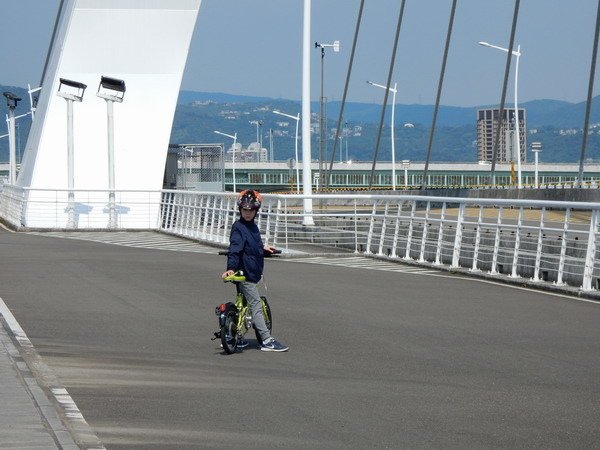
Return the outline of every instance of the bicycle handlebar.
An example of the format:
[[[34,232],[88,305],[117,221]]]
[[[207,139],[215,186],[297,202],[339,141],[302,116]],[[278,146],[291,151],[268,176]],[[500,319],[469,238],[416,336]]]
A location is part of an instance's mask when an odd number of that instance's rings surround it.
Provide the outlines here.
[[[276,249],[272,252],[264,251],[264,255],[265,257],[269,257],[281,254],[282,252],[282,250],[280,249]],[[229,255],[229,251],[220,251],[219,250],[218,255],[227,256]]]
[[[228,282],[237,283],[246,281],[246,278],[242,271],[236,271],[231,275],[223,278],[223,282]]]

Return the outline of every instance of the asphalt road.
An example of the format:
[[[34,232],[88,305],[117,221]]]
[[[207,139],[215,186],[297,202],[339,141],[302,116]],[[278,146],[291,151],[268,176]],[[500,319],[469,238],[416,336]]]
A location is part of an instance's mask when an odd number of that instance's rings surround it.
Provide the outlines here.
[[[42,357],[66,387],[92,429],[107,448],[493,448],[597,448],[600,441],[600,305],[446,274],[404,273],[304,263],[281,259],[266,261],[266,278],[274,319],[274,336],[291,347],[289,353],[264,353],[253,346],[241,353],[226,356],[211,338],[218,324],[213,307],[233,296],[233,287],[220,281],[225,259],[219,255],[130,248],[91,242],[0,232],[0,294]]]

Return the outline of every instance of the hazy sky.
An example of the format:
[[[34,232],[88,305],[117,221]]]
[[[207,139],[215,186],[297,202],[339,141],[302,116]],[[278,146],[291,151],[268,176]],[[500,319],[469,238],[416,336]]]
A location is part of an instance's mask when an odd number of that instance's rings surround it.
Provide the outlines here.
[[[189,90],[296,99],[301,97],[302,28],[303,0],[202,0],[181,89]],[[553,99],[577,102],[586,100],[598,1],[592,0],[521,0],[515,45],[520,43],[522,52],[519,71],[519,100]],[[508,47],[514,4],[513,0],[458,0],[452,40],[441,103],[446,105],[473,106],[499,102],[506,59],[506,52],[480,46],[477,41],[485,41],[503,47]],[[434,104],[452,0],[406,0],[405,14],[400,35],[393,80],[399,83],[398,103]],[[25,87],[39,83],[59,0],[0,0],[0,84]],[[348,96],[349,101],[381,103],[384,92],[365,83],[367,79],[385,85],[401,0],[366,0],[363,19]],[[330,43],[337,39],[341,41],[341,53],[334,53],[328,49],[325,59],[325,95],[331,100],[341,100],[360,0],[312,0],[312,41]],[[318,100],[320,75],[320,50],[312,49],[312,98]],[[512,103],[514,74],[512,70],[507,100]],[[595,96],[600,88],[596,79]]]

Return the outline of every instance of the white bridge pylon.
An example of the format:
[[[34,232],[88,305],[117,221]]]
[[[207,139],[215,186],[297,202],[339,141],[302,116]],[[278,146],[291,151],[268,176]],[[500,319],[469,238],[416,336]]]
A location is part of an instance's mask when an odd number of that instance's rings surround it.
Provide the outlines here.
[[[114,104],[114,145],[115,189],[161,190],[166,157],[174,113],[191,40],[202,0],[65,0],[62,5],[48,59],[34,121],[27,142],[17,186],[34,189],[68,189],[67,112],[65,100],[57,95],[60,79],[73,80],[88,86],[82,101],[73,105],[73,157],[74,189],[109,189],[107,103],[95,95],[102,76],[124,80],[126,87],[123,103]]]

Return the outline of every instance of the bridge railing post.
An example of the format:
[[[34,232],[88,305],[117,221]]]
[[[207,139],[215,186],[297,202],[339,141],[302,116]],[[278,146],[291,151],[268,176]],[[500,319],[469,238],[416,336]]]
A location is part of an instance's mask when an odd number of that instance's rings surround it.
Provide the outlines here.
[[[520,249],[520,237],[521,233],[523,216],[524,212],[524,208],[520,206],[517,223],[517,227],[515,231],[515,240],[513,254],[513,260],[512,264],[511,277],[515,278],[518,277],[517,273],[518,265],[518,261]]]
[[[476,232],[474,250],[471,271],[479,271],[478,264],[479,250],[481,239],[481,234],[483,214],[483,210],[484,208],[482,204],[479,207],[478,219],[476,228]],[[454,265],[454,258],[453,263]]]
[[[202,229],[201,233],[202,239],[206,239],[207,235],[209,211],[209,199],[210,199],[208,195],[203,195],[201,198],[200,207],[201,221],[202,225]]]
[[[590,226],[588,236],[587,249],[586,253],[584,271],[583,275],[582,290],[587,291],[592,290],[592,281],[596,251],[596,238],[598,231],[598,225],[600,210],[593,210],[590,219]]]
[[[502,217],[504,208],[501,205],[498,210],[496,229],[494,243],[492,262],[490,273],[493,274],[498,274],[497,268],[498,264],[498,259],[500,244],[500,237],[502,222]]]
[[[374,229],[377,213],[377,200],[373,200],[373,204],[372,211],[370,219],[369,231],[368,232],[367,239],[366,248],[364,253],[369,254],[371,254],[371,246],[373,235]]]
[[[439,225],[438,234],[437,247],[435,260],[434,264],[439,265],[441,264],[441,252],[443,241],[443,235],[445,216],[447,204],[446,202],[443,202]],[[457,230],[458,232],[458,227]]]
[[[558,285],[564,285],[563,279],[564,269],[566,257],[567,239],[567,235],[569,228],[570,219],[571,213],[571,208],[566,208],[561,243],[561,248],[559,260],[559,264],[556,283]]]
[[[397,213],[395,223],[394,233],[391,254],[392,257],[397,257],[397,249],[399,237],[400,223],[402,215],[401,215],[405,202],[401,200],[398,204],[397,209]]]
[[[466,205],[465,203],[460,203],[456,226],[455,238],[454,242],[453,251],[452,262],[451,267],[455,268],[460,266],[460,255],[462,244],[463,227]]]
[[[539,274],[540,276],[541,263],[544,229],[544,224],[546,209],[545,207],[542,207],[540,215],[540,220],[538,232],[538,238],[536,250],[536,257],[534,271],[533,281],[540,281]]]
[[[385,202],[384,213],[382,219],[381,229],[379,243],[378,251],[378,255],[384,255],[383,250],[384,243],[385,239],[386,226],[388,213],[389,209],[389,202],[387,201]]]
[[[425,254],[427,237],[428,235],[429,219],[431,207],[431,202],[427,200],[427,204],[421,239],[421,244],[419,257],[418,262],[425,262]]]
[[[404,259],[411,259],[410,253],[411,251],[411,247],[415,216],[417,200],[412,200],[412,205],[407,237],[405,253]]]
[[[214,232],[215,224],[217,217],[217,207],[218,197],[214,195],[211,195],[212,203],[211,201],[210,214],[211,216],[209,233],[208,240],[213,241],[215,241]]]
[[[357,200],[356,197],[353,201],[354,205],[354,240],[355,248],[354,253],[359,253],[358,234],[358,215],[357,204]]]

